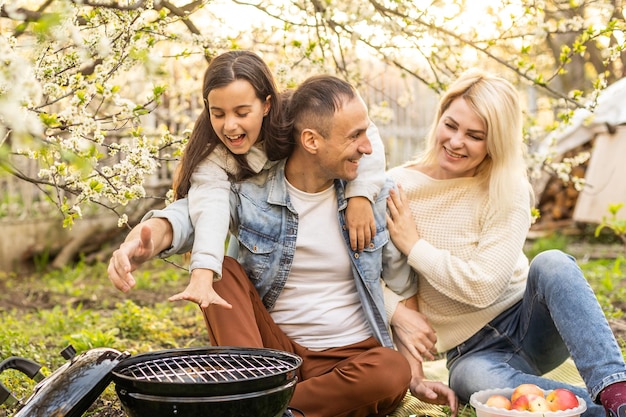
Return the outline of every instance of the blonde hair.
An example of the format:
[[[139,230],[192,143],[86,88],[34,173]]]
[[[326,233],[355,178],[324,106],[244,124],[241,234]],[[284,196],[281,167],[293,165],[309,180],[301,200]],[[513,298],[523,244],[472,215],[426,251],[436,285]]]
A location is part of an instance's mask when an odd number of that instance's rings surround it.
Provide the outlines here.
[[[525,160],[526,148],[523,138],[522,121],[522,112],[517,91],[510,82],[500,77],[478,69],[472,69],[464,73],[451,85],[440,100],[436,116],[427,137],[425,150],[417,159],[417,163],[426,166],[437,165],[437,155],[440,150],[435,135],[437,126],[443,114],[455,99],[462,97],[481,119],[486,127],[487,157],[478,165],[475,176],[483,180],[488,186],[491,203],[504,209],[511,205],[518,189],[524,179],[528,184],[527,168]]]

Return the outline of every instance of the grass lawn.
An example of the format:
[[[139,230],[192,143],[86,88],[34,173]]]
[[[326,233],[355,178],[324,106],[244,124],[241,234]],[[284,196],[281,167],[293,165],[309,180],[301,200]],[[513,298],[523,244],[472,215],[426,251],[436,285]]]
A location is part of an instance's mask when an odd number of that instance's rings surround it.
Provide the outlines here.
[[[113,288],[107,277],[105,264],[87,265],[81,262],[60,270],[49,271],[42,267],[41,271],[26,275],[0,272],[0,360],[13,356],[22,356],[44,365],[44,374],[49,375],[66,361],[58,353],[70,343],[80,352],[97,347],[108,347],[133,354],[162,349],[203,346],[208,344],[204,323],[197,306],[189,303],[169,303],[166,298],[185,288],[189,278],[186,270],[161,260],[156,260],[136,271],[137,287],[126,295]],[[626,297],[625,261],[620,257],[609,259],[580,260],[580,264],[597,295],[622,346],[626,346],[626,320],[623,316]],[[100,417],[123,417],[112,383],[85,415]],[[18,372],[9,370],[0,374],[0,381],[19,398],[25,399],[32,391],[34,383]],[[0,405],[0,417],[11,415],[17,410]],[[173,259],[182,265],[181,259]]]
[[[0,360],[12,356],[22,356],[44,365],[43,372],[47,376],[66,361],[59,353],[69,344],[73,345],[78,353],[97,347],[108,347],[134,354],[163,349],[203,346],[208,344],[205,326],[197,305],[185,302],[169,303],[167,298],[185,288],[188,278],[187,271],[161,260],[155,260],[135,273],[137,287],[127,294],[117,291],[107,279],[106,264],[86,265],[81,263],[59,270],[36,273],[26,276],[0,273],[0,321],[3,325],[0,331]],[[86,416],[123,416],[112,383]],[[9,370],[0,374],[0,381],[20,399],[32,394],[33,382],[17,371]],[[12,415],[15,410],[0,406],[0,417]]]

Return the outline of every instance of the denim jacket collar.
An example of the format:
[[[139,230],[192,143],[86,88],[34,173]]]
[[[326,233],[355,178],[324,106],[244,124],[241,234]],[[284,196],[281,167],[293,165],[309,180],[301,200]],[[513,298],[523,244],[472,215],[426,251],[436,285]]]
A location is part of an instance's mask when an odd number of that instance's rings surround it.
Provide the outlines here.
[[[269,191],[267,201],[269,203],[288,207],[292,211],[294,211],[289,201],[287,186],[287,180],[285,174],[285,170],[286,160],[282,160],[277,164],[276,169],[271,170],[267,181],[269,185]],[[346,181],[335,178],[334,183],[338,205],[338,210],[341,211],[347,207],[347,199],[345,196],[345,191]]]

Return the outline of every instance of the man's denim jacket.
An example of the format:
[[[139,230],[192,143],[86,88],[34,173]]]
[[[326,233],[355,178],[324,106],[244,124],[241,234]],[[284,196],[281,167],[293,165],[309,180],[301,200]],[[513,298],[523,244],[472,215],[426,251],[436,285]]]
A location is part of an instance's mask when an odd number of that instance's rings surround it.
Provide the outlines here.
[[[284,171],[284,160],[254,177],[233,185],[230,200],[231,221],[230,226],[231,233],[238,239],[239,245],[237,258],[258,291],[267,309],[271,311],[287,279],[294,257],[298,227],[298,215],[291,204],[287,190]],[[417,291],[417,281],[403,254],[391,243],[386,225],[386,200],[394,181],[388,178],[373,206],[377,232],[371,244],[360,253],[351,250],[345,218],[347,203],[345,196],[345,181],[335,179],[335,185],[339,211],[337,213],[346,245],[351,256],[353,274],[366,317],[375,336],[383,346],[393,347],[384,306],[381,277],[390,289],[403,298],[412,297]],[[160,256],[165,256],[189,251],[193,243],[193,228],[188,214],[187,199],[180,199],[163,210],[150,211],[144,218],[157,217],[167,218],[173,229],[173,245]],[[333,262],[333,259],[320,259],[319,262]]]

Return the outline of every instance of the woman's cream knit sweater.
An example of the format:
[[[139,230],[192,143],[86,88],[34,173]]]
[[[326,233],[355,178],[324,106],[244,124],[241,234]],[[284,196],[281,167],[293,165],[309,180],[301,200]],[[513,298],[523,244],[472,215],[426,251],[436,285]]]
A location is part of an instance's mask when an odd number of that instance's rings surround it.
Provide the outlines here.
[[[403,189],[408,199],[420,238],[409,254],[409,263],[418,274],[418,297],[419,309],[426,316],[437,333],[437,347],[440,352],[444,352],[465,341],[490,321],[522,298],[525,288],[528,269],[528,260],[522,250],[530,225],[531,218],[529,189],[520,182],[516,206],[507,212],[498,209],[489,204],[486,189],[471,177],[446,180],[436,180],[416,170],[402,166],[391,169],[388,173]]]

